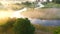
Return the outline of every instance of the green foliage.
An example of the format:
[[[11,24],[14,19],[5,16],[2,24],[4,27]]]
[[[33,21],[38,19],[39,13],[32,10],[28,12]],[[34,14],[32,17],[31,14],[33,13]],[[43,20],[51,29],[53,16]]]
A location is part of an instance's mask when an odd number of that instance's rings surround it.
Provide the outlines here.
[[[60,4],[60,0],[53,0],[54,3],[56,3]]]
[[[60,8],[60,4],[52,3],[48,3],[44,5],[46,6],[43,8]]]
[[[15,34],[34,34],[35,28],[34,29],[33,25],[31,25],[30,21],[26,18],[27,19],[19,18],[16,20],[16,24],[15,22],[13,29],[15,32]]]
[[[17,11],[15,10],[20,10],[25,7],[21,4],[19,3],[15,3],[13,4],[12,4],[10,8],[12,8],[10,9]]]
[[[58,27],[52,32],[55,34],[60,34],[60,27]]]
[[[28,2],[26,2],[21,3],[27,7],[31,6],[31,3],[27,1]]]
[[[32,3],[27,1],[27,2],[22,3],[24,6],[25,4],[25,7],[31,8],[35,8],[36,4],[37,3],[33,2]]]

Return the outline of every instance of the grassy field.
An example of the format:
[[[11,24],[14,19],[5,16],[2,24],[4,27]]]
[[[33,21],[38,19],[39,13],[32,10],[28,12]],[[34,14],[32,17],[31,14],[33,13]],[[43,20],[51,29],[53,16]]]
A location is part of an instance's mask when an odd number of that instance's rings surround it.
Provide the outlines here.
[[[26,16],[30,18],[34,18],[43,19],[60,19],[60,8],[44,8],[40,9],[28,9],[27,11],[23,12],[22,11],[22,15]]]
[[[35,28],[36,28],[35,33],[36,34],[55,34],[53,32],[57,27],[48,26],[44,26],[36,24],[34,24]]]
[[[34,33],[41,34],[39,33],[44,34],[60,34],[60,26],[53,26],[55,27],[49,26],[44,26],[36,24],[34,24],[35,28],[36,28],[36,32]]]

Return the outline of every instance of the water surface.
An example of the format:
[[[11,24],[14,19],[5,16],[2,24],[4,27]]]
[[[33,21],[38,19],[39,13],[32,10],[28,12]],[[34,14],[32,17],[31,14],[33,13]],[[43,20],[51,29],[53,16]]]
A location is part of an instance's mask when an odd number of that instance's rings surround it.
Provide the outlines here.
[[[34,19],[30,19],[31,23],[34,24],[40,24],[46,26],[60,26],[60,20],[46,20]]]

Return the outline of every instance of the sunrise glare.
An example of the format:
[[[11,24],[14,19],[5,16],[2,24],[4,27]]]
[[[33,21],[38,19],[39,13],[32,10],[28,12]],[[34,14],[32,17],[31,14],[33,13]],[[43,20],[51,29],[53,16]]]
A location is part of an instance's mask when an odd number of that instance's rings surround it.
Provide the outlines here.
[[[20,17],[20,13],[16,12],[11,11],[13,12],[9,12],[5,11],[7,12],[1,11],[0,14],[0,19],[4,19],[9,17],[10,18],[15,18],[13,17],[19,18]]]
[[[2,11],[1,13],[0,11],[0,19],[8,17],[12,14],[11,13]]]

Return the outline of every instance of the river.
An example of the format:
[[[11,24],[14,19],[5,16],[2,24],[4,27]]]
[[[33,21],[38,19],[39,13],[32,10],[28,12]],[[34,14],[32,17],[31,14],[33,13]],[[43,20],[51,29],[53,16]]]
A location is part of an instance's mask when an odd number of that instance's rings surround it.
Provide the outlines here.
[[[31,23],[34,24],[38,24],[46,26],[60,26],[60,20],[46,20],[34,19],[30,19]]]

